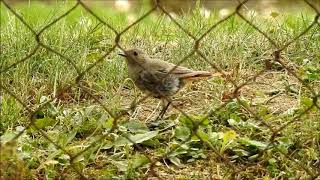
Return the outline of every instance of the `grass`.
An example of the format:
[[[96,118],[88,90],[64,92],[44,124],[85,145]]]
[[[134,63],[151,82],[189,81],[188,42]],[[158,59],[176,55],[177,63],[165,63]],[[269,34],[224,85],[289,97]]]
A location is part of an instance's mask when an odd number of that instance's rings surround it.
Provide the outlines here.
[[[175,98],[176,105],[196,121],[204,120],[189,141],[194,125],[177,110],[170,109],[167,120],[160,121],[156,129],[149,129],[145,123],[154,118],[157,100],[150,98],[138,105],[134,111],[120,119],[118,123],[119,128],[110,133],[114,120],[97,101],[76,85],[59,95],[60,90],[74,83],[78,74],[75,68],[65,59],[41,47],[26,61],[1,73],[2,86],[9,90],[15,97],[1,89],[1,178],[8,179],[19,176],[23,179],[38,178],[52,179],[59,177],[75,179],[80,177],[70,165],[70,157],[64,152],[46,139],[37,128],[30,126],[16,141],[10,141],[14,136],[27,127],[30,121],[30,115],[26,109],[16,98],[20,99],[30,110],[37,110],[33,118],[37,127],[55,142],[74,155],[87,147],[91,147],[73,161],[76,168],[89,177],[116,178],[125,179],[142,177],[149,169],[150,163],[146,155],[155,158],[162,158],[154,166],[155,172],[162,178],[196,179],[209,177],[214,178],[230,177],[232,168],[217,153],[230,160],[230,164],[239,171],[234,178],[308,178],[312,174],[320,173],[320,110],[313,106],[312,94],[305,85],[306,84],[319,94],[320,70],[320,26],[316,25],[282,52],[282,60],[303,80],[303,84],[287,71],[276,64],[242,89],[237,99],[225,103],[234,87],[229,81],[221,77],[195,83],[181,91]],[[273,58],[272,54],[276,49],[265,37],[237,16],[224,22],[211,31],[201,42],[200,49],[212,63],[227,72],[233,72],[230,78],[239,84],[245,82],[265,68],[265,61]],[[41,36],[41,42],[62,54],[73,62],[79,70],[83,71],[110,50],[114,44],[115,34],[105,26],[101,26],[97,20],[82,8],[78,7],[67,16],[45,30]],[[176,63],[193,50],[194,41],[166,16],[156,11],[122,35],[120,43],[124,48],[139,47],[152,56]],[[126,66],[124,61],[115,50],[101,62],[85,74],[81,82],[106,107],[116,114],[128,107],[135,98],[143,96],[127,78]],[[1,2],[1,70],[5,69],[31,52],[38,45],[33,35]],[[273,13],[274,17],[246,16],[250,21],[265,32],[281,46],[287,43],[305,29],[313,20],[315,12],[305,10],[299,14],[282,13]],[[19,13],[34,30],[38,31],[61,15],[72,6],[72,2],[47,5],[33,2],[31,6],[23,5],[14,6],[15,11]],[[207,20],[202,15],[199,7],[176,18],[179,23],[192,34],[198,38],[220,19],[217,13],[213,12]],[[137,12],[122,13],[97,6],[92,9],[104,20],[119,32],[148,10],[147,5]],[[217,72],[196,53],[181,64],[191,68]],[[275,136],[273,145],[268,145],[272,135],[270,129],[262,123],[261,118],[275,130],[295,119]],[[129,136],[139,145],[134,145],[125,138]],[[208,111],[218,109],[215,113],[207,117]],[[170,150],[174,151],[164,158],[161,157]],[[107,135],[101,141],[97,142],[103,135]],[[299,115],[307,109],[309,112]],[[180,146],[185,140],[189,140]],[[44,104],[51,99],[50,103]]]

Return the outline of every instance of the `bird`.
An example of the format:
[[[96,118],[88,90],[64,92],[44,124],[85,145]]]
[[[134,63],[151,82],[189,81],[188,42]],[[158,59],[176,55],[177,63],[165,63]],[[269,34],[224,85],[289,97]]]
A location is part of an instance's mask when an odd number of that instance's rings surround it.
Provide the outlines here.
[[[212,77],[212,73],[208,71],[203,71],[193,70],[185,67],[179,66],[169,62],[157,59],[150,58],[146,53],[139,49],[135,48],[131,49],[125,50],[117,55],[125,57],[126,62],[128,69],[128,76],[132,79],[134,83],[141,91],[145,93],[161,100],[162,108],[159,114],[156,119],[162,119],[171,103],[171,98],[176,94],[186,85],[186,83],[200,79]]]

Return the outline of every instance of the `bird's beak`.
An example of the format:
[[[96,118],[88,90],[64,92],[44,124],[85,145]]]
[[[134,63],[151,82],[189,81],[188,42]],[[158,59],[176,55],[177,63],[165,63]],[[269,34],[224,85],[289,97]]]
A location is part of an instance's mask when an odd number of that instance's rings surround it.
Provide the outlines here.
[[[124,57],[126,57],[126,54],[123,52],[117,54]]]

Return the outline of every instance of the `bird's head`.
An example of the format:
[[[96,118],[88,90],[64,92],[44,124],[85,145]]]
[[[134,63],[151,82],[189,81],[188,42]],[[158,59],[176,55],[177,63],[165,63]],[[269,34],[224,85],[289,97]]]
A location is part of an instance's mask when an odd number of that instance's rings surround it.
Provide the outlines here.
[[[133,49],[126,50],[123,52],[118,54],[121,56],[125,57],[128,63],[144,63],[148,57],[146,53],[145,53],[141,50],[135,48]]]

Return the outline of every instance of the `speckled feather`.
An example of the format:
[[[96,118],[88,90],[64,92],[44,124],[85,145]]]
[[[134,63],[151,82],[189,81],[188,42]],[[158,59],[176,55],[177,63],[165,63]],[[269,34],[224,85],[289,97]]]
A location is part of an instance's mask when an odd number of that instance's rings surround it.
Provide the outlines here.
[[[189,80],[195,80],[199,78],[210,77],[212,76],[212,73],[207,71],[196,71],[180,66],[160,60],[150,58],[144,53],[140,50],[136,49],[132,49],[124,52],[126,53],[122,55],[126,57],[126,61],[128,65],[128,73],[130,78],[132,78],[138,88],[143,91],[150,94],[155,97],[160,98],[163,96],[172,96],[178,92],[185,84]]]

